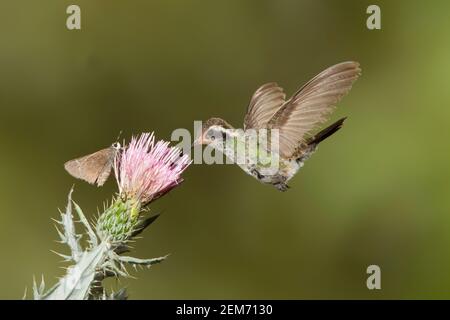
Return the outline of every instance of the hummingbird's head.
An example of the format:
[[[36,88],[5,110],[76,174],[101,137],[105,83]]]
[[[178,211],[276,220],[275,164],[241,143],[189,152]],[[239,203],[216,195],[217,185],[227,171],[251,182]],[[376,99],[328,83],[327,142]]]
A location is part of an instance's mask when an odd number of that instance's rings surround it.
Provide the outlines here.
[[[225,140],[227,135],[226,130],[232,128],[232,126],[222,119],[218,118],[211,118],[207,120],[207,121],[203,123],[201,133],[196,139],[193,144],[193,146],[197,145],[201,145],[203,144],[207,145],[215,141],[219,138]]]

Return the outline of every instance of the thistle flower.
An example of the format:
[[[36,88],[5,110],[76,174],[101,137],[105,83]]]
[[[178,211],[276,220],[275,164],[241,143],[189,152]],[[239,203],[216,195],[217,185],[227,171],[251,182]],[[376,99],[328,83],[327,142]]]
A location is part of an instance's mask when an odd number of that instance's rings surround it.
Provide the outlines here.
[[[117,151],[114,158],[114,170],[119,190],[119,195],[114,197],[110,205],[106,205],[104,210],[100,215],[94,226],[91,225],[79,206],[72,200],[70,191],[66,211],[61,213],[61,220],[57,222],[62,231],[57,228],[62,242],[68,245],[71,251],[71,255],[60,254],[64,259],[73,263],[68,269],[67,274],[52,288],[46,291],[44,281],[41,285],[33,284],[34,299],[125,299],[127,293],[123,290],[107,295],[103,285],[103,280],[110,277],[130,277],[126,266],[145,266],[149,267],[165,260],[166,256],[150,259],[142,259],[122,255],[132,249],[129,243],[146,228],[155,221],[158,215],[146,216],[146,205],[163,195],[182,182],[181,174],[192,163],[187,155],[182,155],[181,151],[174,147],[170,147],[168,142],[162,141],[155,142],[154,133],[144,133],[137,137],[133,137],[130,143]],[[84,225],[88,239],[87,245],[83,247],[80,242],[81,234],[76,234],[72,211],[74,207],[80,222]]]
[[[133,137],[131,141],[115,159],[114,164],[114,170],[119,189],[120,195],[128,199],[132,199],[137,201],[144,206],[168,192],[183,181],[181,175],[186,168],[190,165],[191,161],[187,155],[182,155],[181,150],[177,148],[169,146],[169,142],[161,141],[155,142],[155,138],[153,133],[144,133],[137,137]]]

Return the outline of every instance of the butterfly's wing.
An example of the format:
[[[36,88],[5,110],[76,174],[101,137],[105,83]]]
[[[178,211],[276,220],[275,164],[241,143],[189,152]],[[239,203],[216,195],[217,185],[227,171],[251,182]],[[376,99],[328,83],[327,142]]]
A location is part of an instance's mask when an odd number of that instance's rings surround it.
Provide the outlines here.
[[[110,160],[108,161],[100,172],[96,181],[96,185],[100,187],[101,186],[106,182],[109,177],[111,173],[114,159],[114,155],[111,155]],[[115,154],[115,151],[112,153]]]
[[[113,146],[79,158],[71,160],[65,163],[64,166],[67,172],[76,178],[81,179],[91,184],[95,184],[98,186],[102,186],[108,178],[111,172],[113,161],[117,151]]]

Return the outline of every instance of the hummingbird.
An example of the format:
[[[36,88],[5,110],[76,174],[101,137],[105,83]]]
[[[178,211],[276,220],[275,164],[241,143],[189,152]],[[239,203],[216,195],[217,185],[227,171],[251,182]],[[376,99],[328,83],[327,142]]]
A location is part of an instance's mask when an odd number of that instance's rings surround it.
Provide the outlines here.
[[[220,118],[211,118],[203,123],[201,132],[198,138],[194,141],[194,145],[208,145],[222,153],[229,158],[235,159],[236,153],[245,152],[258,155],[258,161],[245,161],[237,164],[248,174],[252,176],[262,183],[272,185],[280,191],[285,192],[289,187],[286,183],[293,177],[316,150],[320,142],[328,138],[341,128],[346,118],[342,118],[317,133],[312,134],[320,125],[327,121],[339,100],[349,92],[353,84],[361,73],[359,62],[348,61],[331,66],[314,77],[305,84],[287,100],[283,89],[274,82],[266,83],[257,89],[250,100],[244,120],[244,129],[235,129],[227,122]],[[277,148],[271,148],[273,140],[266,143],[257,143],[251,147],[248,143],[250,133],[257,131],[266,130],[268,136],[272,136],[275,128],[277,133]],[[229,141],[233,141],[233,145],[229,149]],[[261,154],[265,157],[264,161],[260,161]]]

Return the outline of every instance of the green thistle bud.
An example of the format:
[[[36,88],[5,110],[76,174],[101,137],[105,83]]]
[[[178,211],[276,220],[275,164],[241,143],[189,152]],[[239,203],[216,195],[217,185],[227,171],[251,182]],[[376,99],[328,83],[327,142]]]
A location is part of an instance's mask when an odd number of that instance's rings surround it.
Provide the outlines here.
[[[97,232],[102,240],[108,240],[112,243],[118,243],[125,242],[130,239],[138,224],[141,210],[140,202],[133,199],[124,199],[119,196],[113,202],[110,207],[106,209],[97,222]]]

